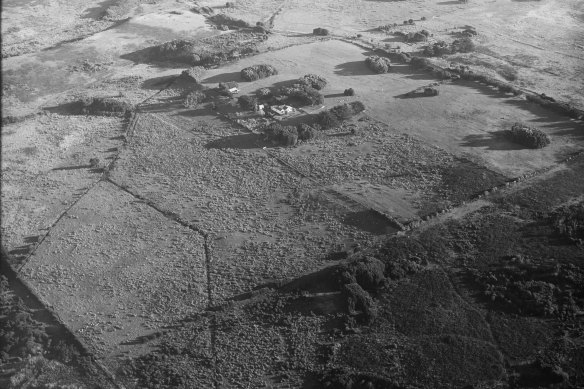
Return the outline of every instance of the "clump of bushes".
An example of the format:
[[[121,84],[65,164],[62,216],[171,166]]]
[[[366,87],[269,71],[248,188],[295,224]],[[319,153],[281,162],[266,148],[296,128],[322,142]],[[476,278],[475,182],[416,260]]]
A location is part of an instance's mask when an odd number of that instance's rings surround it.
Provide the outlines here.
[[[253,27],[249,23],[243,20],[234,18],[228,15],[222,14],[217,14],[207,18],[212,22],[218,25],[223,25],[227,26],[231,28],[235,27],[238,28],[248,28]]]
[[[184,107],[189,108],[193,108],[197,107],[200,103],[204,101],[206,97],[205,93],[201,91],[192,91],[187,94],[184,99],[183,103]]]
[[[110,115],[123,115],[130,112],[134,109],[133,105],[126,99],[114,98],[92,97],[88,97],[80,101],[81,112],[85,114]]]
[[[264,128],[264,133],[267,139],[277,144],[285,146],[295,146],[299,138],[297,127],[293,126],[284,126],[278,123],[273,123]]]
[[[551,218],[552,224],[558,234],[573,241],[582,241],[584,238],[584,202],[580,202],[579,204],[575,204],[563,207],[553,212]]]
[[[257,89],[256,93],[259,98],[270,98],[272,95],[272,91],[268,88],[262,88],[258,90]]]
[[[436,88],[429,87],[424,89],[424,95],[427,96],[436,96],[440,93],[439,92]]]
[[[414,32],[410,32],[404,35],[404,38],[405,42],[426,42],[430,34],[427,30],[420,30],[422,31]]]
[[[362,313],[363,321],[366,323],[370,323],[377,317],[377,308],[369,293],[362,288],[358,283],[346,283],[341,288],[341,293],[347,304],[347,310],[350,315],[356,315],[360,312]]]
[[[315,126],[311,126],[305,123],[301,124],[297,126],[298,139],[302,141],[307,141],[314,138],[318,136],[318,130]]]
[[[323,77],[318,75],[312,74],[307,74],[300,78],[299,81],[302,84],[307,85],[317,90],[320,90],[326,87],[327,84],[327,80]]]
[[[512,141],[514,142],[533,149],[537,149],[545,147],[551,143],[550,137],[545,133],[539,129],[533,128],[521,123],[515,123],[509,132],[509,135]]]
[[[372,70],[378,74],[390,72],[391,62],[389,58],[377,56],[370,56],[365,59],[366,65]]]
[[[169,60],[181,62],[188,63],[190,64],[194,62],[193,53],[195,48],[195,44],[193,42],[185,40],[173,40],[162,44],[153,48],[153,56],[158,60]]]
[[[464,37],[454,41],[450,45],[443,41],[439,41],[425,47],[423,53],[427,56],[439,56],[451,54],[459,52],[466,53],[474,51],[475,47],[474,43],[470,37]]]
[[[204,74],[206,70],[204,67],[200,66],[195,66],[185,70],[181,73],[181,77],[191,81],[197,84],[201,82],[203,74]]]
[[[355,94],[355,92],[353,88],[347,88],[349,89],[345,89],[343,94],[346,96],[354,96]]]
[[[251,110],[255,110],[257,106],[258,101],[256,100],[258,99],[253,96],[245,95],[238,97],[238,103],[241,107],[243,109]]]
[[[383,286],[386,280],[384,273],[385,271],[385,264],[378,259],[370,256],[368,256],[347,264],[339,266],[337,272],[337,276],[340,284],[356,283],[366,290],[376,292]]]
[[[339,126],[342,122],[359,113],[364,111],[365,107],[363,103],[359,101],[355,101],[350,103],[336,106],[327,111],[323,111],[317,115],[316,122],[320,125],[325,129],[332,128]]]
[[[326,36],[330,34],[330,32],[328,29],[322,28],[316,28],[314,29],[313,30],[313,35],[324,36]]]
[[[245,80],[249,81],[253,81],[264,78],[274,75],[278,74],[277,70],[274,66],[266,64],[258,64],[245,68],[241,70],[241,77]]]
[[[324,98],[320,92],[312,87],[305,84],[297,83],[287,87],[282,87],[279,92],[282,96],[286,96],[290,99],[294,99],[303,105],[318,105],[324,103]]]

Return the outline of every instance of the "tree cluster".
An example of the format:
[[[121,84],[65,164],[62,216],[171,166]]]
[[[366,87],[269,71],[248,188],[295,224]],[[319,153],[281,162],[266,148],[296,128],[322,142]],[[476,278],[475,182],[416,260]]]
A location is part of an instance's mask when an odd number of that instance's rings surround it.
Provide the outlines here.
[[[249,81],[253,81],[264,78],[274,75],[278,74],[277,70],[274,66],[266,64],[258,64],[245,68],[241,70],[241,77],[245,80]]]
[[[552,223],[558,234],[574,241],[582,241],[584,238],[584,202],[580,202],[580,203],[562,207],[554,212],[552,216]]]
[[[299,138],[298,132],[296,126],[284,126],[278,123],[273,123],[264,128],[264,133],[268,139],[272,141],[277,144],[285,146],[294,146],[297,142]]]
[[[324,28],[316,28],[314,29],[313,30],[313,35],[326,36],[330,34],[329,30]]]
[[[200,66],[195,66],[185,70],[181,73],[181,77],[191,81],[197,84],[201,82],[203,74],[204,74],[206,70],[204,67]]]
[[[515,123],[509,132],[510,137],[513,142],[517,143],[530,148],[537,149],[545,147],[551,143],[550,137],[545,133],[539,129],[533,128],[521,123]]]
[[[320,92],[312,87],[305,84],[298,83],[291,86],[283,87],[279,90],[279,94],[286,96],[290,99],[294,99],[303,105],[318,105],[324,103],[324,98]]]
[[[366,65],[372,70],[378,74],[390,72],[391,62],[389,58],[377,56],[370,56],[365,59]]]
[[[205,100],[206,96],[204,92],[200,91],[192,91],[185,96],[183,103],[184,107],[189,108],[196,108],[199,104]]]
[[[243,95],[238,98],[238,103],[242,109],[251,110],[255,110],[257,106],[258,102],[256,97],[247,95]]]
[[[253,27],[249,23],[243,20],[234,18],[228,15],[222,14],[217,14],[209,17],[208,19],[217,25],[221,25],[228,26],[228,28],[248,28]]]
[[[365,107],[363,103],[359,101],[355,101],[350,103],[336,106],[327,111],[323,111],[317,115],[316,122],[324,128],[326,129],[333,128],[339,126],[342,122],[363,111]]]
[[[126,114],[134,109],[134,107],[127,99],[94,97],[89,97],[81,100],[79,103],[81,107],[81,112],[85,114],[110,115],[122,115]]]
[[[317,90],[321,90],[326,87],[327,83],[327,81],[324,77],[314,74],[307,74],[300,78],[299,81],[300,83],[311,87]]]
[[[427,56],[439,56],[457,53],[459,52],[466,53],[471,52],[475,50],[475,45],[470,37],[464,37],[453,41],[450,45],[443,41],[439,41],[425,47],[423,53]]]

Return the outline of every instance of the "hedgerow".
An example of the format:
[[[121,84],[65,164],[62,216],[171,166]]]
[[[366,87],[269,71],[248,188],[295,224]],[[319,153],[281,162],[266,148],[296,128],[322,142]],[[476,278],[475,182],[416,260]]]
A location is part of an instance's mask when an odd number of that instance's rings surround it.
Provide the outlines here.
[[[263,64],[258,64],[245,68],[241,70],[241,77],[245,80],[249,81],[253,81],[264,78],[274,75],[278,74],[277,69],[271,65]]]

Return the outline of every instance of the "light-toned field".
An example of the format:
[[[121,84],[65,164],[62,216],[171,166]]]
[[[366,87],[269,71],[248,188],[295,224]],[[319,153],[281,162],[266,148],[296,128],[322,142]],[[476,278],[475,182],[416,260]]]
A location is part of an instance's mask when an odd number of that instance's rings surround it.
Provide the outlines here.
[[[72,208],[27,263],[21,272],[76,334],[84,339],[96,354],[109,360],[131,350],[139,349],[140,337],[149,335],[166,325],[175,324],[190,314],[201,311],[208,304],[207,279],[203,238],[196,232],[168,220],[162,215],[110,183],[101,182]]]
[[[404,94],[435,81],[429,74],[413,71],[408,65],[395,65],[389,74],[375,74],[366,67],[364,60],[369,53],[349,43],[334,40],[287,48],[276,52],[270,52],[242,60],[237,63],[210,71],[205,83],[213,87],[217,82],[234,80],[241,81],[239,72],[242,68],[258,63],[267,63],[276,67],[280,74],[251,83],[240,82],[241,94],[249,94],[262,87],[269,87],[298,78],[307,73],[315,72],[327,79],[330,83],[322,92],[325,97],[325,105],[329,107],[349,101],[360,100],[366,105],[368,115],[390,125],[394,133],[413,136],[456,155],[469,158],[509,177],[513,177],[541,168],[551,166],[571,153],[582,149],[584,140],[579,132],[580,124],[530,103],[521,98],[508,97],[487,86],[471,82],[444,83],[438,87],[440,95],[436,97],[402,98]],[[555,139],[550,147],[540,150],[519,149],[500,134],[518,120],[540,128]],[[349,98],[342,95],[343,90],[353,86],[357,96]]]

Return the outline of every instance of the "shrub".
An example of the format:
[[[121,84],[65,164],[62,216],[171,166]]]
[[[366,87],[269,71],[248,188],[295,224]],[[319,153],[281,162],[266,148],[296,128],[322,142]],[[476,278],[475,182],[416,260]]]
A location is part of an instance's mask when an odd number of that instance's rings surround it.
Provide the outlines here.
[[[313,35],[326,36],[330,34],[329,30],[324,28],[316,28],[314,29],[313,30]]]
[[[295,84],[289,87],[285,87],[280,90],[280,93],[288,98],[297,100],[300,104],[305,105],[318,105],[324,103],[324,98],[319,91],[315,89],[310,86],[303,84]]]
[[[328,111],[325,111],[321,112],[317,115],[316,122],[321,125],[324,129],[327,129],[336,127],[340,125],[339,121],[335,115]]]
[[[193,63],[193,54],[195,46],[193,42],[185,40],[174,40],[172,41],[166,42],[154,48],[153,49],[153,53],[157,60],[170,60],[188,63]]]
[[[339,266],[338,273],[338,280],[340,284],[351,283],[356,282],[365,290],[376,292],[385,284],[386,279],[384,275],[385,267],[384,263],[378,259],[373,257],[367,256],[351,263]]]
[[[260,65],[255,65],[245,68],[241,70],[241,77],[245,80],[249,81],[253,81],[264,78],[274,75],[278,74],[276,68],[271,65],[263,64],[258,64]]]
[[[584,239],[584,202],[581,203],[563,207],[554,212],[551,217],[553,226],[558,234],[572,240],[579,240]]]
[[[238,103],[242,109],[253,110],[255,110],[257,106],[257,100],[254,96],[243,95],[238,98]]]
[[[370,56],[365,59],[366,65],[375,72],[380,74],[389,72],[390,70],[391,63],[389,59],[385,57],[375,56]]]
[[[408,22],[410,25],[414,24],[414,20],[413,19],[409,19]]]
[[[374,302],[369,293],[362,288],[358,283],[349,283],[341,286],[341,292],[347,304],[347,310],[349,314],[353,315],[357,314],[357,311],[361,311],[365,322],[370,323],[374,320],[377,315],[377,310]]]
[[[427,96],[436,96],[440,93],[439,92],[436,88],[425,88],[424,91],[424,95]]]
[[[285,146],[292,146],[296,144],[299,138],[299,135],[296,127],[292,126],[283,126],[278,123],[274,123],[264,128],[264,133],[268,139],[278,144]]]
[[[353,88],[349,88],[344,90],[344,95],[347,96],[354,96],[355,94],[355,92]]]
[[[222,14],[216,14],[208,17],[209,20],[218,25],[225,25],[230,27],[249,28],[252,26],[249,23],[243,20],[234,18],[228,15]]]
[[[189,93],[188,93],[185,98],[183,102],[184,107],[189,108],[194,108],[198,106],[201,102],[205,100],[206,96],[203,92],[199,91],[193,91]]]
[[[530,148],[537,149],[545,147],[551,143],[549,136],[545,133],[535,128],[532,128],[520,123],[515,123],[512,127],[509,133],[512,140],[514,142]]]
[[[268,88],[260,88],[256,93],[258,97],[263,98],[268,98],[272,96],[272,93],[270,89]]]
[[[92,98],[86,98],[81,101],[81,109],[82,113],[89,114],[123,115],[133,110],[134,108],[132,104],[126,99],[90,97]]]
[[[191,81],[197,84],[201,82],[203,74],[204,74],[206,70],[204,67],[200,66],[195,66],[185,70],[181,73],[181,77]]]
[[[424,21],[428,19],[424,16],[422,17],[421,18],[422,21]]]
[[[306,141],[315,138],[318,134],[316,129],[307,124],[303,123],[297,126],[298,139],[304,141]]]
[[[451,50],[453,52],[460,52],[465,53],[472,52],[475,50],[475,46],[473,41],[472,41],[470,37],[463,37],[463,38],[456,40],[452,43]]]
[[[312,74],[308,74],[299,79],[300,83],[307,85],[317,90],[320,90],[327,86],[327,80],[323,77],[318,75]]]

